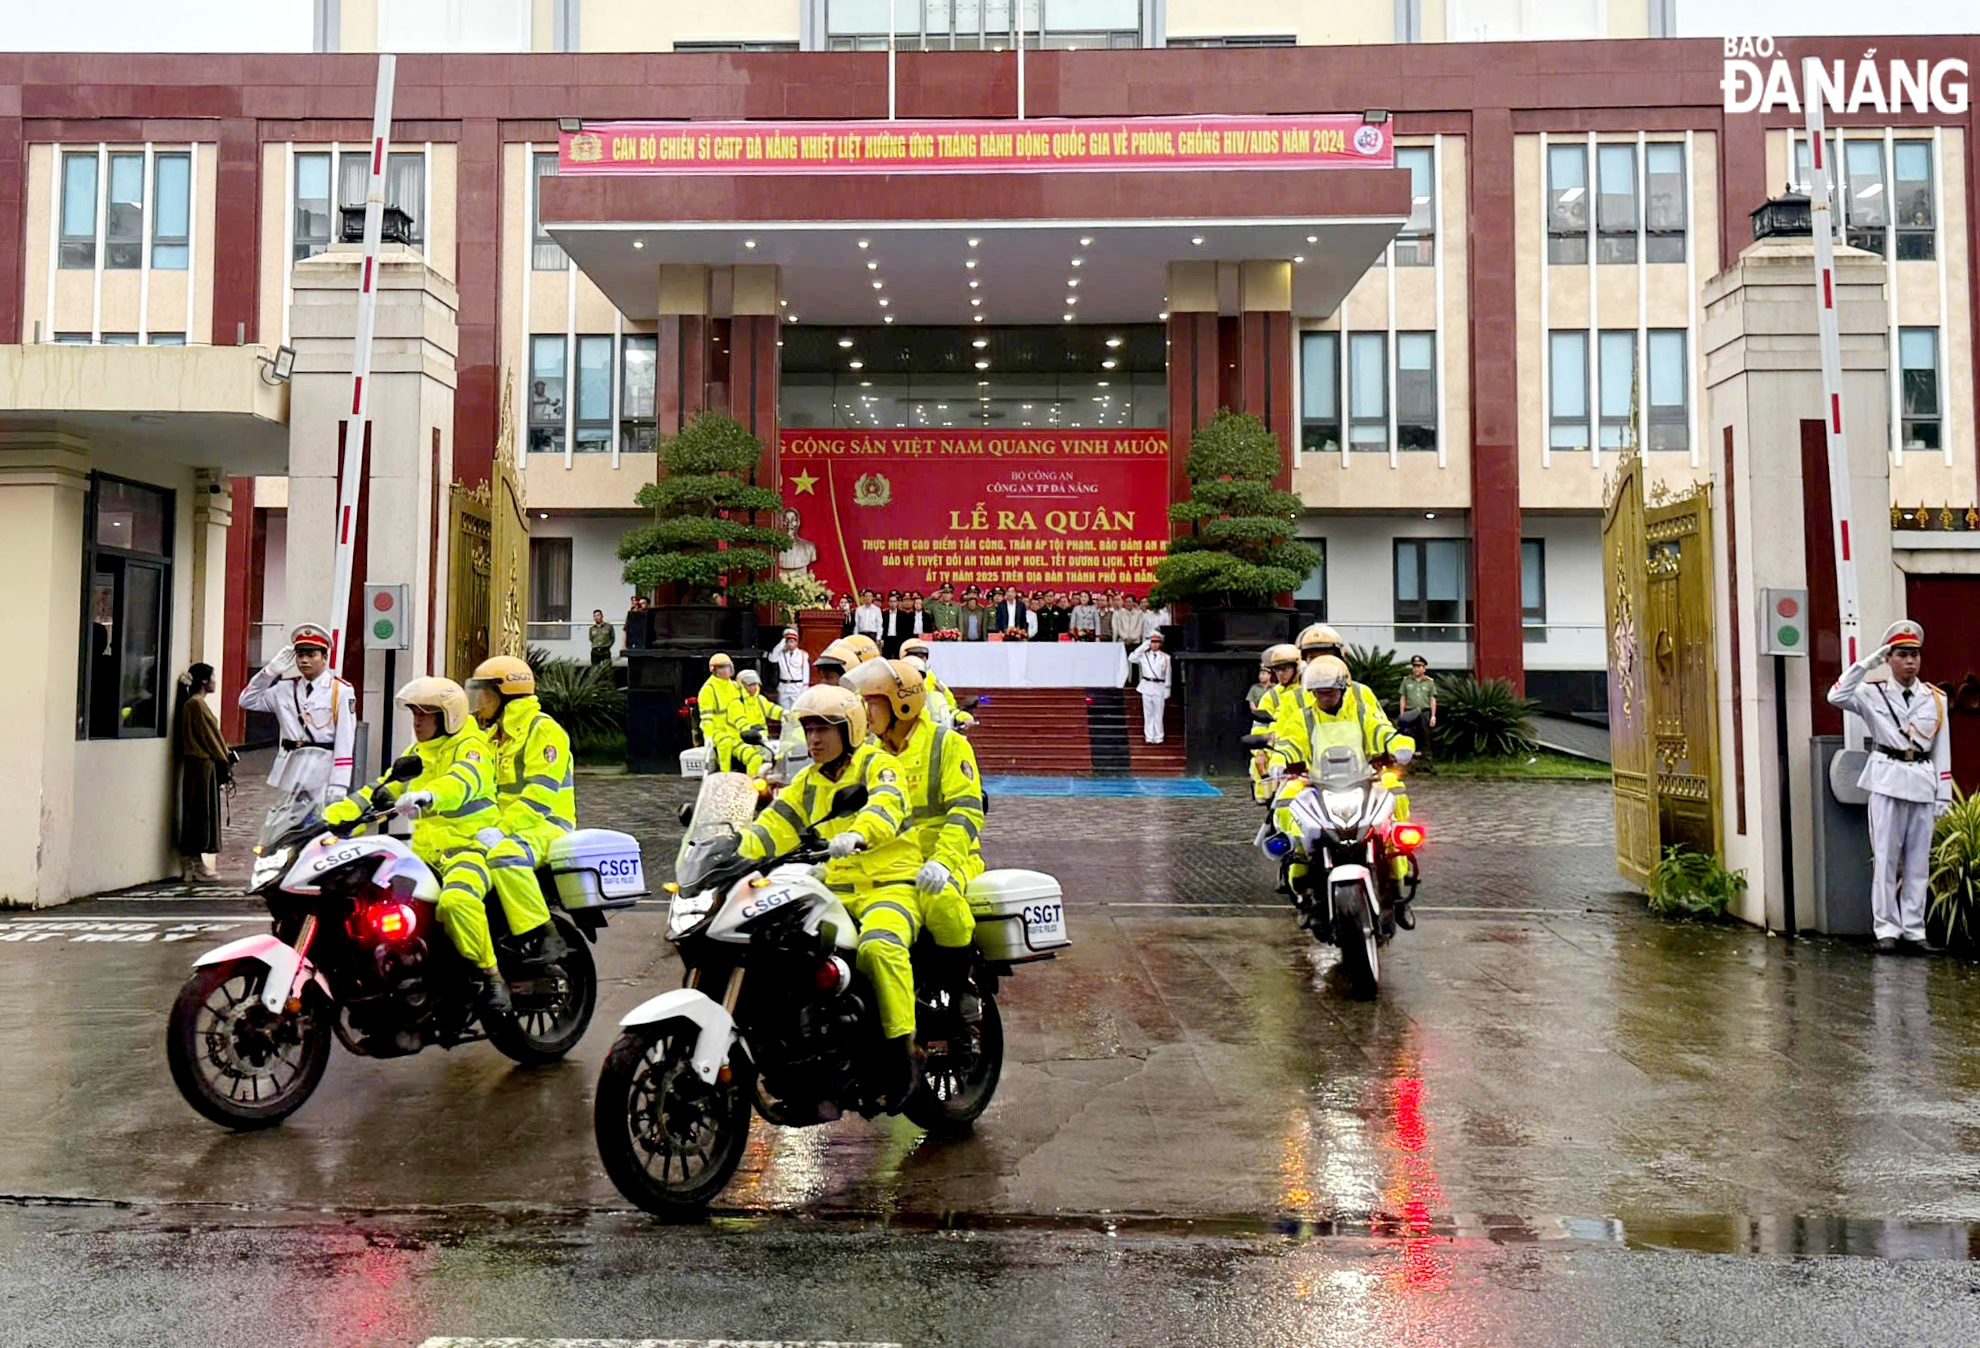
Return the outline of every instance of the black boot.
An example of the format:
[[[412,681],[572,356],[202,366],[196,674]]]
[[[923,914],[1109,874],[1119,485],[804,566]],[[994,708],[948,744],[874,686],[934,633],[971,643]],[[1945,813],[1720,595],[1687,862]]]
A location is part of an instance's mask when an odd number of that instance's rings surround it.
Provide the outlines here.
[[[942,953],[942,984],[949,994],[951,1007],[956,1010],[965,1024],[976,1024],[982,1020],[982,1003],[972,982],[973,950],[971,946],[957,947],[937,947]]]
[[[875,1105],[877,1113],[896,1113],[919,1085],[921,1056],[912,1034],[887,1040],[877,1055],[876,1072],[878,1083]]]
[[[494,1017],[507,1017],[513,1013],[513,1003],[506,981],[498,969],[492,968],[480,971],[477,981],[476,998],[477,1010],[484,1022]]]

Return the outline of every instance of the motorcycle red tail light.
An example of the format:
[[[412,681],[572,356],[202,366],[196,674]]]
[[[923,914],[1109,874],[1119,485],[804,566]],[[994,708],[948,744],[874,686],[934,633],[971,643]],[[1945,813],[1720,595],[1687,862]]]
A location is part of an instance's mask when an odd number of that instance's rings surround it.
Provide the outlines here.
[[[1414,851],[1424,843],[1426,835],[1422,825],[1414,822],[1404,822],[1395,825],[1392,834],[1392,840],[1395,846],[1405,851]]]
[[[402,902],[392,901],[372,905],[367,911],[366,917],[367,925],[376,938],[390,942],[402,941],[413,934],[417,919],[413,908]]]
[[[828,993],[842,991],[850,985],[851,975],[849,966],[837,956],[830,956],[823,960],[817,967],[814,974],[815,984],[819,991]]]

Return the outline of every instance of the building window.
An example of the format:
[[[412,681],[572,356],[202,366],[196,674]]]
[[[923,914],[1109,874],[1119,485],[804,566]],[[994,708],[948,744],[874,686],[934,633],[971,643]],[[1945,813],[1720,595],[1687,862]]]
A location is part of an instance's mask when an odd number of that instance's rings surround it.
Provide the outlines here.
[[[531,538],[529,548],[530,586],[529,641],[566,641],[571,639],[572,547],[571,538]]]
[[[1546,595],[1544,561],[1544,539],[1523,539],[1521,547],[1521,592],[1523,640],[1528,643],[1544,643],[1547,639],[1546,616]]]
[[[1887,185],[1884,181],[1884,159],[1882,141],[1848,140],[1844,144],[1848,197],[1846,231],[1847,242],[1853,246],[1883,256],[1889,219]]]
[[[326,250],[332,240],[330,162],[329,154],[297,154],[295,158],[295,191],[292,260],[299,261]]]
[[[1276,47],[1289,47],[1297,45],[1297,38],[1291,34],[1234,34],[1217,36],[1201,36],[1167,39],[1164,44],[1168,48],[1218,49]]]
[[[341,50],[341,29],[340,0],[314,0],[312,38],[314,51],[318,53],[333,53]]]
[[[1897,219],[1896,258],[1900,260],[1932,260],[1935,256],[1935,200],[1931,141],[1926,140],[1898,140],[1893,145],[1894,200]]]
[[[1586,265],[1588,240],[1587,159],[1585,146],[1555,145],[1548,148],[1548,261],[1557,265]]]
[[[138,335],[134,332],[122,332],[118,333],[106,332],[100,336],[100,345],[134,346],[138,345]]]
[[[890,12],[894,17],[897,48],[909,50],[1007,51],[1014,46],[1020,22],[1027,48],[1080,49],[1140,47],[1143,22],[1143,0],[1004,0],[824,0],[826,43],[830,50],[885,50]]]
[[[1678,143],[1653,143],[1645,146],[1646,208],[1645,261],[1651,263],[1683,263],[1686,259],[1686,178],[1683,145]]]
[[[656,410],[655,403],[657,359],[657,337],[650,335],[628,335],[623,338],[620,436],[621,451],[625,453],[651,453],[657,450]]]
[[[96,262],[98,154],[91,152],[81,153],[71,152],[62,155],[62,197],[60,222],[59,267],[66,269],[94,269]]]
[[[1411,177],[1412,204],[1410,217],[1395,242],[1394,257],[1398,266],[1431,266],[1435,258],[1436,185],[1434,179],[1434,156],[1431,147],[1397,147],[1395,154],[1396,167],[1409,169]]]
[[[1555,451],[1584,451],[1589,448],[1588,361],[1588,335],[1582,331],[1558,331],[1550,333],[1549,370],[1550,410],[1550,446]]]
[[[563,335],[536,335],[531,337],[531,387],[529,403],[529,452],[563,453],[565,440],[566,340]]]
[[[1321,538],[1301,538],[1300,541],[1314,548],[1319,554],[1319,560],[1293,595],[1295,609],[1306,619],[1312,621],[1325,621],[1327,613],[1326,542]]]
[[[1603,145],[1598,148],[1599,195],[1598,200],[1598,261],[1602,264],[1634,264],[1637,260],[1638,209],[1635,147],[1631,145]]]
[[[678,41],[673,44],[672,52],[679,53],[794,52],[800,50],[800,43],[795,41],[697,40],[693,41]]]
[[[71,345],[89,345],[94,344],[92,334],[85,332],[57,332],[54,337],[54,344]]]
[[[77,728],[79,739],[151,738],[169,730],[169,712],[163,690],[168,686],[169,612],[172,596],[173,492],[96,474],[92,479],[84,562],[89,583],[82,620]]]
[[[1302,403],[1302,449],[1309,452],[1338,452],[1341,443],[1339,334],[1335,332],[1311,332],[1302,335],[1301,399]]]
[[[1434,451],[1437,446],[1438,406],[1435,363],[1435,334],[1428,332],[1397,333],[1396,413],[1398,448],[1402,450]]]
[[[144,158],[143,154],[118,153],[109,155],[108,195],[105,210],[105,265],[107,269],[136,270],[142,266],[144,213]]]
[[[1395,0],[1395,39],[1398,44],[1411,44],[1423,41],[1423,27],[1422,0]]]
[[[610,335],[586,335],[577,338],[577,375],[574,441],[575,451],[581,453],[609,452],[613,442],[612,409],[613,340]]]
[[[559,271],[568,269],[568,258],[560,246],[544,232],[541,221],[540,200],[541,183],[546,178],[558,175],[558,156],[554,153],[536,153],[533,164],[531,207],[533,226],[532,269],[539,271]]]
[[[151,267],[162,270],[186,270],[189,264],[191,157],[189,153],[166,153],[154,157],[154,199]]]
[[[581,0],[552,0],[552,43],[554,51],[564,53],[581,52],[580,19]]]
[[[1467,546],[1464,539],[1397,539],[1394,543],[1394,608],[1395,640],[1400,641],[1461,641],[1470,619],[1465,573]]]
[[[1635,443],[1633,420],[1633,394],[1635,382],[1636,334],[1630,330],[1612,330],[1599,333],[1601,446],[1606,450],[1619,450]]]
[[[388,157],[385,175],[385,205],[403,210],[410,222],[409,236],[412,246],[424,247],[424,153],[392,153]],[[333,223],[333,230],[341,229],[341,208],[365,206],[369,174],[369,156],[361,152],[345,152],[339,156],[339,219]]]
[[[184,347],[186,343],[186,334],[182,332],[154,332],[148,335],[147,345],[165,347]]]
[[[1801,133],[1795,133],[1794,157],[1795,163],[1794,186],[1796,190],[1812,198],[1813,184],[1813,167],[1807,139]],[[1830,183],[1829,198],[1833,222],[1838,205],[1837,191],[1839,175],[1835,134],[1831,134],[1824,138],[1829,150],[1824,160]]]
[[[1382,333],[1371,332],[1349,334],[1349,415],[1349,448],[1355,451],[1386,452],[1389,446],[1388,425],[1388,369],[1387,336]]]
[[[1902,445],[1907,450],[1939,449],[1941,445],[1937,330],[1932,328],[1900,328],[1899,335]]]
[[[1648,443],[1650,451],[1684,451],[1689,449],[1689,434],[1687,334],[1683,329],[1650,330],[1647,337],[1648,391]]]

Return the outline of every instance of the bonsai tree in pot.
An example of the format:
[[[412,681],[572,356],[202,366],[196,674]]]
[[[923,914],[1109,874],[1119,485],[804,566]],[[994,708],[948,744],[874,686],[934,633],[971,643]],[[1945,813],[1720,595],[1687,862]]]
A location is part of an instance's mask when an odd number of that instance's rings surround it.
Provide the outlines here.
[[[671,595],[671,604],[656,603],[655,640],[690,638],[729,643],[746,637],[739,616],[759,605],[789,606],[799,598],[790,585],[775,579],[776,553],[790,545],[789,534],[753,523],[754,515],[780,509],[777,493],[750,481],[761,454],[761,442],[737,421],[718,413],[704,412],[659,445],[663,474],[638,492],[636,503],[653,512],[653,523],[627,531],[618,548],[626,581],[638,590],[655,590],[656,599]]]
[[[1172,541],[1168,555],[1156,565],[1156,603],[1187,602],[1205,621],[1206,643],[1250,646],[1285,640],[1292,610],[1276,607],[1276,597],[1294,592],[1320,560],[1318,551],[1294,537],[1301,504],[1296,494],[1272,487],[1282,456],[1277,439],[1257,416],[1223,409],[1193,434],[1185,469],[1191,485],[1190,498],[1171,507],[1172,520],[1191,526],[1188,534]]]

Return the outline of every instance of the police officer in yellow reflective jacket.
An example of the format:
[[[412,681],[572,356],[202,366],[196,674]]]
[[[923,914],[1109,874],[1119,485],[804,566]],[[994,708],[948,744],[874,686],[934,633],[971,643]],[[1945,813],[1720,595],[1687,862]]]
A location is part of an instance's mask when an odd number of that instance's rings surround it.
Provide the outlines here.
[[[1340,634],[1328,624],[1315,623],[1302,630],[1296,642],[1301,660],[1308,663],[1321,656],[1333,656],[1345,662],[1345,646]],[[1372,688],[1352,679],[1346,697],[1350,706],[1359,706],[1386,719],[1379,700]]]
[[[1353,684],[1345,662],[1334,656],[1319,656],[1308,662],[1303,674],[1301,696],[1287,701],[1274,727],[1274,744],[1256,755],[1253,768],[1276,772],[1300,764],[1310,769],[1327,747],[1349,746],[1369,760],[1385,755],[1406,766],[1414,757],[1414,739],[1395,730],[1378,703],[1349,701]],[[1284,809],[1307,784],[1297,779],[1283,785],[1274,802],[1274,825],[1293,838],[1300,835]],[[1409,801],[1398,777],[1384,779],[1395,800],[1394,816],[1399,822],[1409,818]],[[1408,859],[1400,856],[1393,859],[1399,880],[1407,873]]]
[[[909,662],[921,673],[928,702],[923,714],[939,726],[953,726],[966,730],[974,724],[974,717],[962,710],[952,690],[931,671],[932,654],[926,639],[914,637],[902,642],[900,657]]]
[[[478,1001],[483,1014],[507,1014],[511,1005],[508,990],[499,971],[484,903],[491,883],[478,833],[498,824],[494,749],[470,713],[466,691],[451,679],[424,676],[399,688],[395,700],[410,711],[416,739],[406,752],[420,761],[421,773],[407,783],[396,804],[401,812],[416,813],[411,842],[414,852],[440,874],[441,890],[437,905],[437,918],[463,958],[479,972],[482,982]],[[327,822],[344,824],[359,817],[364,807],[355,796],[328,805],[323,814]]]
[[[1296,702],[1302,692],[1299,682],[1303,666],[1298,647],[1290,644],[1278,644],[1267,649],[1261,659],[1261,667],[1270,672],[1273,681],[1257,706],[1264,719],[1258,723],[1264,728],[1257,733],[1271,734],[1278,715],[1288,704]],[[1271,800],[1276,788],[1266,775],[1270,770],[1254,757],[1251,774],[1255,802],[1263,804]]]
[[[922,919],[913,884],[921,863],[920,850],[907,832],[908,809],[899,762],[880,745],[868,740],[865,706],[859,695],[838,686],[813,686],[792,709],[804,731],[811,762],[781,790],[739,839],[739,855],[764,860],[792,851],[808,827],[829,841],[831,856],[820,877],[845,903],[862,928],[856,952],[857,965],[874,989],[881,1028],[886,1041],[885,1079],[877,1083],[883,1110],[897,1109],[912,1091],[916,1079],[915,1002],[910,951]],[[850,817],[829,818],[838,788],[855,784],[866,787],[867,803]]]
[[[498,655],[479,664],[467,684],[476,718],[489,736],[496,755],[497,801],[502,814],[498,825],[482,830],[479,839],[487,853],[487,864],[512,938],[530,937],[525,946],[540,946],[551,934],[549,910],[535,873],[557,836],[575,829],[574,760],[566,731],[542,709],[536,694],[533,672],[524,660]]]
[[[914,837],[924,863],[915,878],[920,909],[935,946],[936,978],[966,1020],[981,1020],[981,1005],[971,985],[971,946],[975,922],[965,895],[967,884],[984,870],[979,843],[984,821],[984,797],[973,749],[965,737],[923,713],[932,702],[920,673],[911,660],[864,663],[848,673],[841,684],[865,699],[870,732],[898,759],[904,775]]]
[[[743,748],[734,715],[742,691],[734,679],[734,663],[726,654],[718,653],[709,660],[709,676],[697,693],[697,712],[703,743],[709,750],[708,771],[744,771],[738,760],[737,751]]]
[[[739,739],[731,755],[739,771],[759,776],[773,756],[773,749],[781,733],[782,707],[762,695],[760,674],[754,670],[743,670],[737,677],[738,694],[730,715]],[[752,729],[760,731],[764,742],[761,746],[745,741],[741,737]]]

